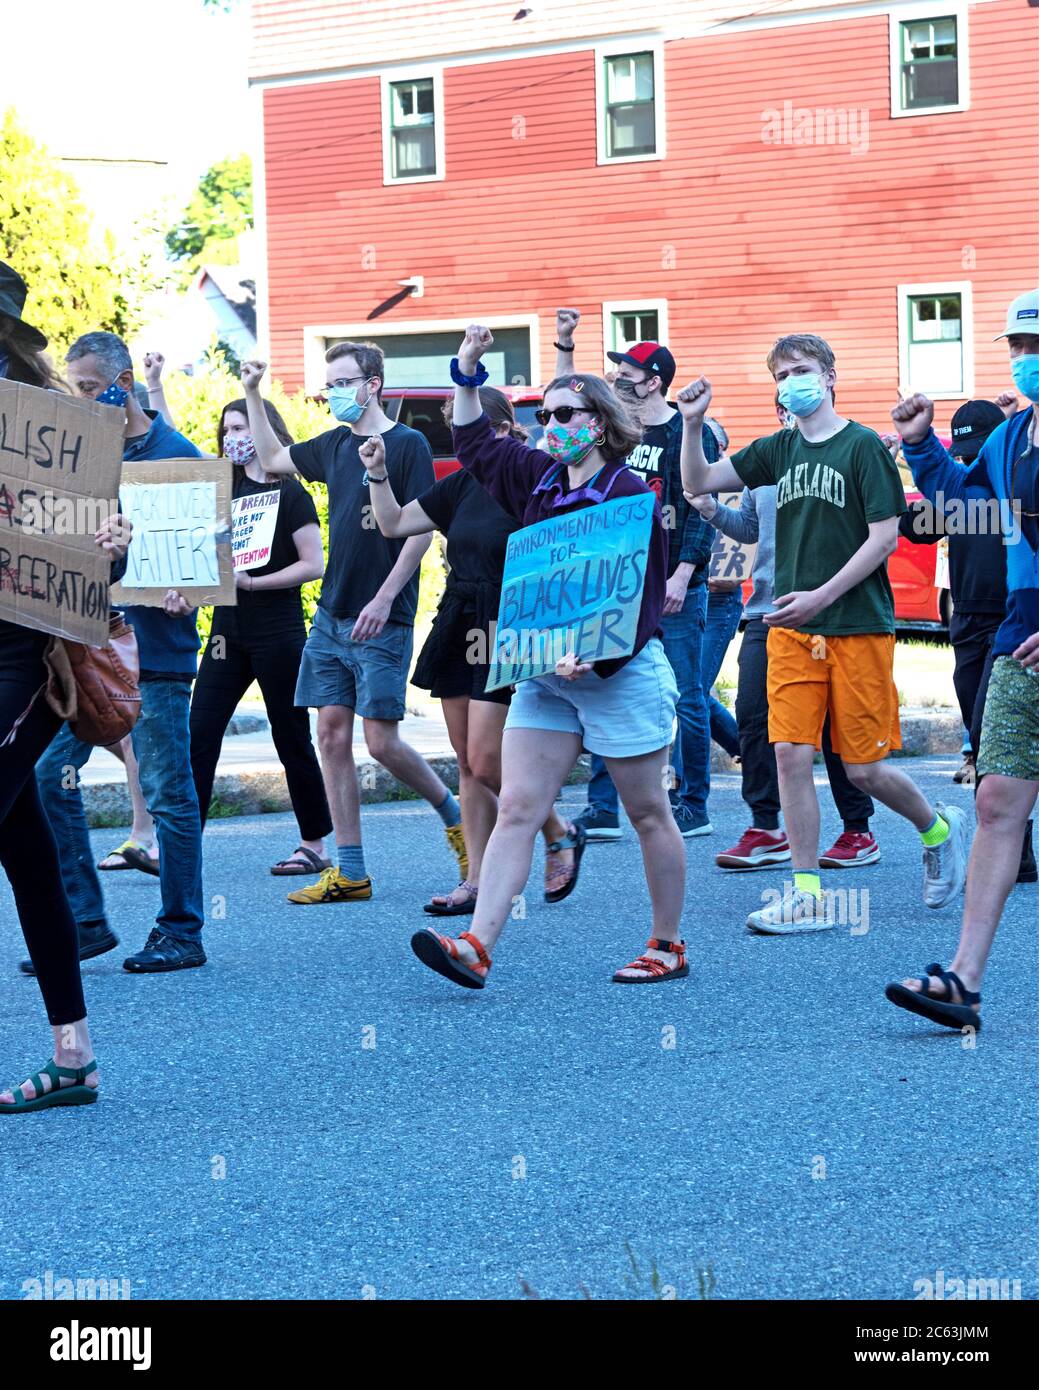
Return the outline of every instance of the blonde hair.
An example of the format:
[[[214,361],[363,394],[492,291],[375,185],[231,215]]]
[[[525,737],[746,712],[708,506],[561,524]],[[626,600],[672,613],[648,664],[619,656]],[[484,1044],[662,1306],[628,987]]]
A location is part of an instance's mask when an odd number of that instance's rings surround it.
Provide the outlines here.
[[[557,389],[571,390],[581,395],[589,410],[600,416],[605,427],[601,449],[609,458],[625,457],[642,441],[643,429],[604,379],[592,374],[572,373],[552,379],[544,389],[544,398],[551,391]]]

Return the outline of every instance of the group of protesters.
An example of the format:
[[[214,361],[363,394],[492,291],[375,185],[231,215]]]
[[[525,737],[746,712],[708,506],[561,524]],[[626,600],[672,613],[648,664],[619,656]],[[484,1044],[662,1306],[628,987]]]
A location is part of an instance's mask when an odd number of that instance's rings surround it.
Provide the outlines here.
[[[384,411],[384,356],[376,344],[343,342],[327,350],[325,393],[335,427],[299,443],[261,391],[265,363],[244,363],[241,392],[213,421],[215,453],[232,463],[234,499],[278,491],[277,518],[266,563],[235,572],[236,603],[216,607],[201,663],[195,608],[175,589],[159,605],[126,608],[140,654],[141,713],[131,734],[111,750],[124,761],[134,816],[129,838],[95,864],[77,775],[93,750],[40,699],[48,634],[0,620],[0,858],[11,884],[29,955],[21,969],[37,976],[54,1034],[54,1058],[22,1085],[0,1093],[0,1114],[93,1102],[99,1092],[78,964],[115,948],[99,874],[135,869],[158,877],[160,912],[143,948],[123,962],[136,975],[204,966],[202,842],[222,740],[238,704],[255,680],[262,694],[299,829],[299,844],[270,873],[315,880],[287,893],[293,907],[370,900],[353,745],[358,716],[369,755],[436,811],[459,882],[423,904],[429,917],[468,916],[458,937],[424,926],[411,937],[417,959],[455,984],[480,989],[542,836],[545,902],[560,903],[575,890],[588,843],[619,838],[621,805],[640,843],[651,914],[647,946],[611,977],[618,984],[657,984],[689,975],[682,921],[687,868],[684,840],[709,835],[711,740],[738,758],[750,824],[737,843],[714,856],[720,871],[785,874],[784,891],[746,916],[747,929],[766,936],[832,930],[837,922],[820,870],[864,868],[881,857],[870,823],[877,800],[909,821],[921,840],[924,904],[939,910],[966,892],[961,939],[954,959],[886,987],[889,1000],[950,1028],[980,1027],[980,984],[994,933],[1014,882],[1035,880],[1030,817],[1039,785],[1039,291],[1011,303],[1005,327],[1016,394],[960,407],[948,450],[934,433],[932,402],[914,394],[891,410],[896,433],[883,436],[836,413],[834,352],[821,336],[784,334],[768,352],[778,430],[735,451],[711,410],[712,388],[702,375],[672,395],[678,367],[667,345],[645,341],[611,354],[609,378],[575,368],[580,311],[557,311],[555,376],[544,389],[536,448],[481,363],[494,341],[486,326],[471,324],[448,368],[455,390],[444,406],[460,468],[437,482],[428,440]],[[493,679],[494,635],[509,539],[521,528],[647,493],[653,506],[632,649],[597,661],[570,649],[549,670],[507,686]],[[949,539],[956,682],[976,784],[976,837],[962,808],[931,802],[888,756],[901,745],[894,662],[894,606],[886,566],[900,535],[933,544],[942,534],[942,501],[978,497],[1000,502],[1004,534]],[[162,390],[162,356],[148,353],[139,384],[127,346],[111,332],[87,332],[70,346],[60,372],[46,357],[46,339],[22,317],[27,287],[9,267],[0,266],[0,378],[115,406],[125,414],[123,460],[191,459],[201,451],[178,431]],[[458,798],[400,733],[409,676],[441,703],[458,770]],[[431,630],[412,672],[419,566],[436,530],[446,539],[447,581]],[[756,548],[747,604],[738,581],[710,577],[716,532]],[[821,750],[843,830],[823,853],[812,760]],[[571,821],[559,813],[557,796],[582,750],[593,759],[587,808]],[[711,693],[741,619],[745,619],[734,717]],[[133,536],[117,509],[95,536],[119,579]],[[327,563],[316,507],[304,483],[324,483],[329,506]],[[909,512],[896,462],[899,450],[925,500]],[[321,597],[307,632],[300,586],[321,577]]]

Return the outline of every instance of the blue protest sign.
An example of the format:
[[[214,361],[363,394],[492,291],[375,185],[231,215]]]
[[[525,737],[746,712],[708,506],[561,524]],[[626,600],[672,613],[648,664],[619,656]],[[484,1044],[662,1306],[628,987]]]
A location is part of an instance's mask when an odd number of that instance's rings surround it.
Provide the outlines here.
[[[489,691],[552,672],[560,658],[571,651],[583,662],[627,656],[633,649],[644,583],[655,498],[650,493],[618,499],[550,519],[518,531],[509,537],[490,673],[485,687]]]

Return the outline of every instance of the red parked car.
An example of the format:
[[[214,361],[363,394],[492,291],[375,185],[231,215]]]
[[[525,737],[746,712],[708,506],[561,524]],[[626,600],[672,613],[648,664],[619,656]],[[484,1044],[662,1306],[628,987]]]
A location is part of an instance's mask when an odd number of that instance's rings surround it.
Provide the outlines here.
[[[894,598],[896,622],[906,628],[934,626],[947,628],[951,610],[951,597],[947,588],[935,588],[938,545],[915,545],[900,536],[896,551],[887,564]],[[453,452],[451,433],[442,416],[443,403],[454,393],[451,387],[426,387],[404,388],[386,387],[383,391],[384,408],[389,417],[421,432],[429,441],[433,454],[435,474],[438,480],[459,467]],[[533,414],[541,405],[542,393],[533,386],[501,387],[513,403],[517,421],[531,432],[532,443],[543,433]],[[901,462],[899,466],[908,502],[920,500],[921,495],[914,485],[908,469]],[[751,585],[749,580],[745,586],[745,598],[749,598]]]

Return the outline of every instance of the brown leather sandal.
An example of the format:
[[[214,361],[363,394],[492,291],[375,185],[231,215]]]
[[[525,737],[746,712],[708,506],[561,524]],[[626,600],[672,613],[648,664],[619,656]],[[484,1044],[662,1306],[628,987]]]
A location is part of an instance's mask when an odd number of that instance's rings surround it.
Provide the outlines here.
[[[423,964],[457,984],[470,989],[483,989],[492,962],[482,943],[469,932],[461,933],[458,939],[468,942],[476,952],[479,964],[471,967],[460,959],[457,943],[455,939],[441,935],[429,926],[413,934],[411,944],[413,951]]]
[[[685,977],[690,973],[686,958],[686,949],[684,941],[675,942],[650,938],[646,949],[670,952],[678,956],[678,964],[671,968],[664,962],[655,958],[643,955],[621,969],[637,969],[647,972],[644,976],[627,977],[618,972],[612,977],[613,982],[623,984],[655,983]]]

